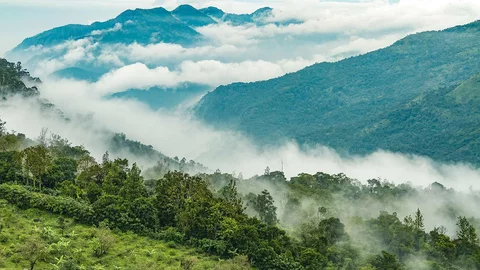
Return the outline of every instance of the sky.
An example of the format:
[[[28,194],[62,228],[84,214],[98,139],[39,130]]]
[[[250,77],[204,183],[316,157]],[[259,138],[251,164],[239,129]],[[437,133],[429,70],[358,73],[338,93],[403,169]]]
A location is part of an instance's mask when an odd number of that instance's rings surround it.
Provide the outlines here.
[[[428,0],[0,0],[0,25],[5,26],[0,29],[2,40],[0,44],[0,57],[20,43],[23,39],[54,27],[72,23],[87,24],[96,21],[103,21],[114,17],[126,9],[143,8],[150,8],[158,6],[162,6],[168,9],[172,9],[181,4],[191,4],[197,7],[216,6],[228,12],[243,13],[251,12],[261,7],[268,6],[307,15],[309,10],[313,14],[316,8],[306,8],[317,6],[329,2],[367,4],[365,3],[384,4],[395,4],[399,2],[406,4],[410,4],[426,6],[433,10],[446,4],[451,6],[454,12],[474,13],[474,8],[469,7],[473,5],[478,6],[477,0],[438,0],[434,1]],[[457,22],[444,19],[443,25],[455,24]],[[391,20],[399,20],[395,18]]]

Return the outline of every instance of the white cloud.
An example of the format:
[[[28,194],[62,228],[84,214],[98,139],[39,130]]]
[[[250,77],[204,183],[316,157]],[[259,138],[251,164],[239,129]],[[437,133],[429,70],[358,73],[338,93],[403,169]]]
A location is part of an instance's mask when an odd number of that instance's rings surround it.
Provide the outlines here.
[[[91,32],[91,35],[94,36],[102,35],[106,33],[112,32],[116,32],[121,30],[122,28],[122,24],[120,23],[116,23],[112,28],[101,30],[95,30]],[[130,20],[129,22],[131,22]]]
[[[35,138],[42,127],[48,127],[53,132],[68,138],[77,144],[82,144],[94,151],[99,159],[103,150],[100,130],[105,129],[114,132],[124,132],[129,138],[153,145],[157,149],[170,156],[183,156],[203,163],[213,169],[219,168],[225,172],[242,172],[246,177],[262,172],[267,165],[273,170],[280,170],[282,161],[287,176],[293,176],[301,172],[313,173],[320,171],[331,173],[341,172],[364,182],[369,179],[380,177],[398,183],[410,182],[415,185],[426,186],[436,181],[459,190],[468,191],[470,187],[476,190],[480,189],[480,171],[469,165],[461,164],[440,164],[426,158],[379,151],[367,156],[341,156],[332,150],[321,146],[314,146],[306,150],[301,150],[296,144],[291,142],[275,148],[259,148],[245,137],[236,132],[215,130],[204,125],[190,116],[180,112],[152,111],[145,106],[133,101],[105,100],[91,92],[91,84],[66,80],[54,81],[47,81],[41,86],[42,97],[47,98],[69,116],[93,114],[93,122],[87,127],[74,119],[69,125],[58,119],[49,117],[24,100],[9,100],[7,106],[1,106],[2,120],[7,121],[7,127]]]
[[[264,61],[248,61],[237,63],[224,63],[212,60],[204,60],[199,62],[187,61],[182,62],[177,70],[171,70],[166,67],[159,67],[151,69],[144,64],[138,63],[126,66],[112,71],[104,76],[96,83],[92,87],[97,93],[102,95],[111,93],[120,92],[133,88],[140,89],[147,89],[154,86],[159,86],[172,87],[185,82],[204,84],[213,86],[217,86],[234,82],[250,82],[262,80],[280,76],[290,71],[287,68],[298,68],[298,65],[294,67],[289,62],[285,62],[283,67],[282,65]]]

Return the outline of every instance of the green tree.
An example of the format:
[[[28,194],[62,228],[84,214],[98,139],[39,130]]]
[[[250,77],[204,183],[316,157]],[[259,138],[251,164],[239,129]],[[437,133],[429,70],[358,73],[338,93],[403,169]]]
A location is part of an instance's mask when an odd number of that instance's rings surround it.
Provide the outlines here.
[[[273,225],[277,223],[278,223],[277,215],[276,212],[277,208],[274,204],[274,202],[273,198],[268,191],[269,190],[264,190],[260,193],[262,194],[257,195],[253,205],[254,209],[258,212],[260,219],[268,225]]]
[[[48,150],[45,146],[41,145],[31,147],[27,148],[23,151],[24,157],[25,166],[31,174],[33,178],[33,187],[35,188],[37,182],[39,187],[42,188],[42,177],[47,171],[52,159],[50,154]]]
[[[369,263],[377,269],[388,270],[399,270],[403,269],[402,265],[401,265],[396,256],[385,251],[381,251],[383,252],[377,256]]]
[[[144,183],[143,177],[141,175],[141,171],[138,167],[136,163],[134,163],[131,168],[132,169],[128,170],[125,182],[121,188],[120,193],[123,198],[127,201],[134,201],[135,199],[145,197],[147,193]]]
[[[41,259],[45,257],[47,253],[47,249],[46,244],[41,238],[34,236],[29,238],[28,238],[21,247],[20,250],[22,256],[29,262],[29,266],[30,270],[33,270],[37,262]]]
[[[477,244],[478,242],[478,237],[475,229],[473,225],[471,224],[470,223],[466,217],[458,217],[457,224],[457,238],[460,240],[470,244]]]

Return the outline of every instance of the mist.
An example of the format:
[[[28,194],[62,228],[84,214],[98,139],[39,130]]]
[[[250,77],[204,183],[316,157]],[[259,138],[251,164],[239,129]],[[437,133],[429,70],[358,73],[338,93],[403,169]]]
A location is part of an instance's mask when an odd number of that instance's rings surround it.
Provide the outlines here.
[[[381,150],[366,156],[350,156],[340,155],[332,149],[321,145],[299,146],[295,141],[287,141],[279,147],[265,147],[259,146],[245,135],[233,130],[218,130],[204,124],[189,114],[188,105],[174,110],[161,110],[155,111],[143,104],[133,100],[104,99],[101,90],[97,91],[93,84],[78,81],[64,80],[47,80],[40,88],[41,96],[52,103],[70,119],[68,123],[56,114],[43,112],[35,102],[16,97],[3,102],[0,117],[7,122],[8,129],[23,133],[33,138],[37,137],[43,127],[52,132],[68,139],[75,144],[84,145],[98,160],[105,151],[106,131],[125,134],[129,138],[151,146],[170,157],[177,156],[198,161],[213,170],[218,168],[223,172],[242,172],[245,177],[261,174],[268,165],[273,170],[283,170],[288,178],[303,172],[308,173],[324,172],[329,173],[343,173],[364,183],[369,179],[382,178],[397,184],[409,182],[416,186],[426,187],[434,182],[439,182],[450,188],[463,191],[476,190],[480,189],[480,170],[469,164],[445,164],[436,162],[426,157],[387,152]]]

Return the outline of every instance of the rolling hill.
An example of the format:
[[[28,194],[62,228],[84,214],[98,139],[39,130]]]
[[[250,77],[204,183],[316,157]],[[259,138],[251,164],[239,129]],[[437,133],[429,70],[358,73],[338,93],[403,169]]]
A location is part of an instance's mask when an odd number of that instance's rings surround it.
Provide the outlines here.
[[[473,153],[480,153],[480,145],[476,141],[480,123],[476,119],[477,105],[474,101],[479,92],[478,83],[480,44],[480,20],[473,23],[440,31],[424,32],[408,36],[386,48],[333,63],[319,63],[292,74],[266,81],[253,83],[238,83],[220,87],[208,94],[200,101],[195,110],[196,114],[207,122],[217,126],[237,128],[262,142],[272,143],[284,139],[293,139],[303,144],[324,144],[344,153],[365,154],[380,149],[424,155],[443,161],[460,161],[480,163],[480,157]]]

